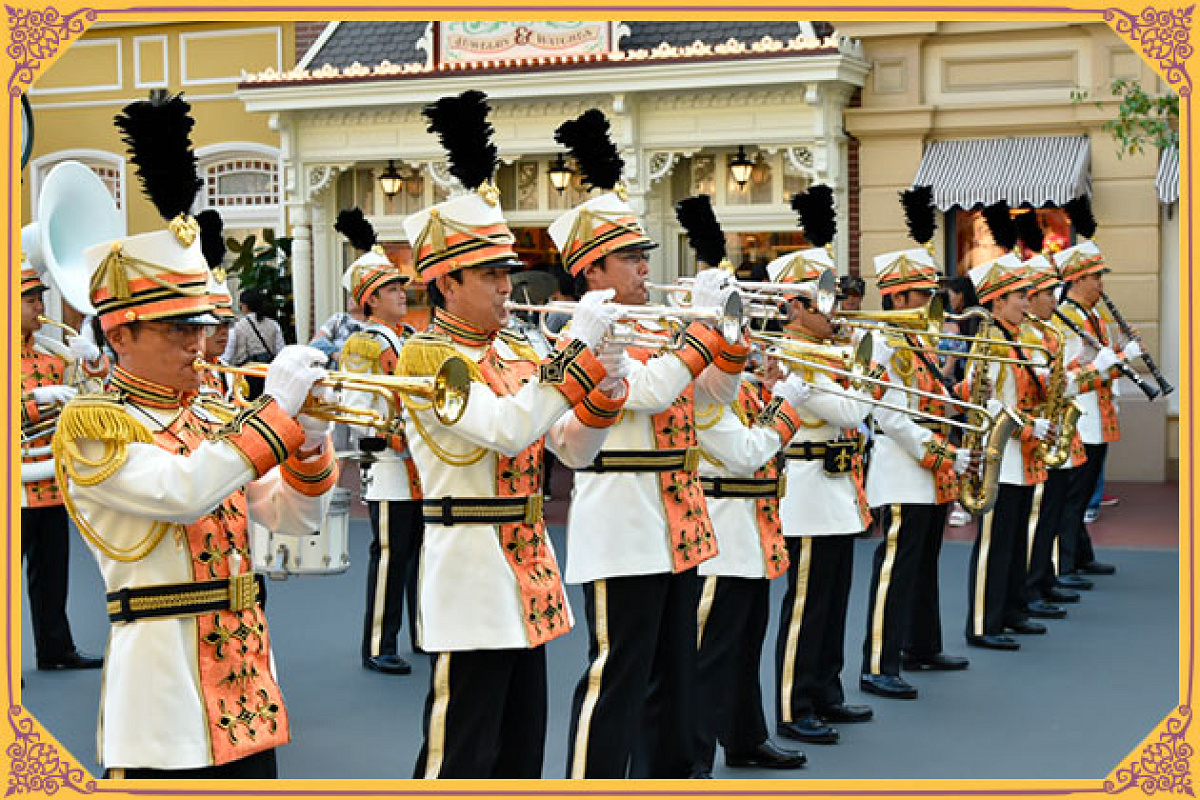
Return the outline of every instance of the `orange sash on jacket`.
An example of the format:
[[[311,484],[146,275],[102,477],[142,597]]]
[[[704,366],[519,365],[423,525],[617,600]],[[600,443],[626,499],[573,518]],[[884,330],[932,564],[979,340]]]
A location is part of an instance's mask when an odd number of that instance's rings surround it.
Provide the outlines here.
[[[941,394],[947,394],[944,384],[928,369],[923,359],[913,353],[911,357],[913,372],[912,380],[904,381],[910,386],[926,392]],[[960,495],[958,477],[949,464],[944,468],[933,472],[935,487],[935,503],[940,504],[957,499]],[[918,409],[921,413],[948,416],[947,403],[918,395]],[[906,334],[905,338],[908,344],[917,347],[924,347],[914,336]],[[944,435],[934,433],[938,438],[945,440]],[[893,358],[903,357],[903,350]],[[926,358],[932,359],[935,357],[926,353]]]
[[[198,640],[200,687],[212,745],[213,763],[219,766],[286,743],[290,740],[288,717],[281,691],[271,672],[269,636],[262,608],[257,604],[249,610],[207,612],[196,617]],[[238,489],[210,513],[182,531],[191,556],[193,580],[202,581],[231,575],[231,560],[238,575],[252,571],[247,532],[245,489]],[[207,434],[223,424],[198,417],[189,407],[185,407],[167,429],[154,434],[155,444],[168,451],[186,456],[207,439]]]
[[[63,358],[35,349],[33,336],[29,335],[22,340],[21,351],[21,391],[24,402],[22,406],[23,424],[39,422],[40,417],[36,405],[29,396],[33,389],[42,386],[62,384],[66,365]],[[44,507],[61,505],[63,501],[54,476],[40,481],[23,483],[26,507]],[[33,463],[53,459],[48,448],[53,432],[52,428],[47,434],[29,442],[29,448],[47,447],[45,455],[23,458],[23,463]]]
[[[779,513],[779,498],[761,498],[755,500],[757,527],[764,556],[765,575],[769,580],[785,573],[789,565],[789,558],[781,528]],[[744,381],[740,384],[735,402],[739,418],[748,424],[759,417],[766,405],[754,386]],[[780,469],[777,457],[772,457],[762,468],[754,473],[754,478],[775,481],[779,481]]]

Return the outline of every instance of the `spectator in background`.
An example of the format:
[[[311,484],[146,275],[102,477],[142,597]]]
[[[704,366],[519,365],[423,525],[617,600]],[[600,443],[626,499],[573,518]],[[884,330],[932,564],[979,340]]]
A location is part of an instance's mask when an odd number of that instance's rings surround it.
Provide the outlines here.
[[[323,352],[329,357],[329,368],[333,367],[344,343],[349,336],[365,328],[366,324],[363,309],[357,304],[352,296],[348,296],[346,300],[347,310],[335,312],[320,327],[309,344]]]
[[[286,344],[282,331],[275,317],[275,310],[270,296],[262,290],[253,288],[242,291],[239,297],[240,308],[244,315],[236,322],[230,335],[230,341],[224,359],[235,366],[241,366],[250,363],[270,363]],[[247,381],[250,392],[250,399],[258,398],[264,388],[262,379],[250,377]]]
[[[861,277],[850,275],[844,275],[839,278],[838,283],[839,309],[853,311],[861,310],[865,291],[865,282]]]

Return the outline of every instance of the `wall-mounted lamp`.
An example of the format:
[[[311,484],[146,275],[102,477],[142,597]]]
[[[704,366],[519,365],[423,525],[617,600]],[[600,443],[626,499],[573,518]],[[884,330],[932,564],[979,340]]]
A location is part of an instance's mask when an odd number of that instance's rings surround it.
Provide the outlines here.
[[[379,176],[379,180],[382,190],[387,197],[391,198],[400,192],[403,187],[404,181],[403,176],[396,170],[393,160],[389,160],[387,169]]]
[[[749,159],[744,150],[744,146],[739,145],[738,151],[734,158],[729,162],[729,168],[731,176],[738,186],[744,188],[750,179],[754,168],[754,162]]]
[[[561,194],[569,185],[574,175],[574,173],[567,164],[562,153],[558,153],[556,160],[550,166],[548,170],[548,177],[553,187]]]

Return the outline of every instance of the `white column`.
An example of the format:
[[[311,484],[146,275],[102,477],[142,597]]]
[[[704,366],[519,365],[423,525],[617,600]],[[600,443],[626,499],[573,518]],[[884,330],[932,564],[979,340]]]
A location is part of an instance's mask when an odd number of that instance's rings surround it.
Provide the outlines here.
[[[314,326],[310,309],[310,303],[312,295],[313,261],[308,205],[300,202],[292,210],[292,274],[293,292],[296,315],[296,333],[298,342],[305,343],[311,339]]]

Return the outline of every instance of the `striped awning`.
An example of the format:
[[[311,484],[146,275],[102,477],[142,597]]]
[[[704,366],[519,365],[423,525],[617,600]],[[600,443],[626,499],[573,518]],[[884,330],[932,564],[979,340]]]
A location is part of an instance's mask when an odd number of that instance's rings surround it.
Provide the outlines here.
[[[1074,198],[1091,192],[1089,140],[1087,136],[1038,136],[934,141],[927,146],[913,184],[933,186],[934,204],[944,212],[955,206],[968,209],[978,204],[988,205],[1003,200],[1014,206],[1027,203],[1037,207],[1049,203],[1061,205]]]
[[[1156,179],[1156,185],[1159,197],[1161,203],[1167,205],[1177,202],[1179,193],[1178,188],[1179,181],[1178,168],[1178,152],[1177,147],[1173,145],[1163,150],[1160,157],[1160,162]]]

